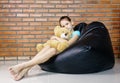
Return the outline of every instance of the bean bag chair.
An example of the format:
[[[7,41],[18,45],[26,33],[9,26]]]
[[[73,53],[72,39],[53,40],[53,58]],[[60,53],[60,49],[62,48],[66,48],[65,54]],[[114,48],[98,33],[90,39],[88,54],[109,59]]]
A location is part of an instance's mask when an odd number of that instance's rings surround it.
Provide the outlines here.
[[[39,64],[43,70],[53,72],[61,73],[76,74],[80,74],[93,73],[102,71],[110,69],[114,66],[114,56],[112,47],[110,37],[108,31],[104,25],[103,23],[99,22],[93,22],[89,24],[83,23],[81,23],[75,26],[74,30],[79,30],[81,33],[81,35],[79,39],[73,44],[65,50],[59,54],[53,57],[45,63]]]

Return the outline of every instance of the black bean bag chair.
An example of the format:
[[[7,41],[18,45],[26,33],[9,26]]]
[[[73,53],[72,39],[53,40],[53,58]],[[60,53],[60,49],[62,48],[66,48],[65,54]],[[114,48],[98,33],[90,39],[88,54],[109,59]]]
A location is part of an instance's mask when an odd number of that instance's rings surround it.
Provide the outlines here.
[[[114,66],[114,56],[112,47],[111,42],[108,31],[104,25],[103,23],[99,22],[93,22],[89,24],[83,23],[81,23],[75,26],[74,30],[79,30],[81,33],[81,35],[79,39],[73,44],[68,48],[61,53],[56,56],[52,57],[51,59],[46,62],[42,64],[40,64],[41,68],[46,71],[61,73],[75,74],[79,74],[92,73],[98,72],[110,69]]]

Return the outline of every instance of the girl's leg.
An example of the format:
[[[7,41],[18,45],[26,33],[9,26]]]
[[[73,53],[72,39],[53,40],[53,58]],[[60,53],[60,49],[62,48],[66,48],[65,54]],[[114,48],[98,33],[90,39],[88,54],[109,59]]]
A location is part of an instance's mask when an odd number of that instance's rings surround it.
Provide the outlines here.
[[[49,48],[49,49],[45,51],[47,52],[41,53],[43,54],[39,53],[31,60],[27,62],[21,63],[23,64],[18,65],[19,70],[29,67],[40,64],[40,63],[44,63],[45,62],[55,55],[56,53],[56,49],[54,48]]]
[[[26,68],[21,71],[15,75],[13,75],[13,79],[17,81],[22,79],[28,72],[31,68],[32,67],[27,67],[29,68]]]
[[[14,66],[8,68],[8,69],[12,75],[15,75],[20,71],[19,66],[20,65],[22,64],[19,64]],[[49,46],[44,47],[38,54],[41,55],[45,52],[51,47]],[[36,57],[37,59],[37,56],[32,57],[35,58]]]
[[[32,67],[33,66],[44,62],[48,60],[50,58],[56,54],[56,49],[53,48],[47,47],[47,49],[45,47],[44,52],[42,53],[40,52],[31,60],[27,62],[25,62],[21,64],[18,64],[18,65],[11,67],[10,70],[12,70],[14,73],[17,74],[17,76],[18,78],[16,80],[18,80],[21,79],[24,76],[24,74],[27,70],[31,69],[29,67]],[[23,69],[28,68],[28,69],[26,69],[26,71]],[[13,75],[16,78],[16,75]],[[24,72],[22,73],[22,72]],[[23,74],[21,75],[21,74]],[[23,71],[22,71],[23,70]],[[24,71],[25,71],[25,72]],[[19,74],[19,75],[18,74]],[[22,75],[23,75],[23,76]]]

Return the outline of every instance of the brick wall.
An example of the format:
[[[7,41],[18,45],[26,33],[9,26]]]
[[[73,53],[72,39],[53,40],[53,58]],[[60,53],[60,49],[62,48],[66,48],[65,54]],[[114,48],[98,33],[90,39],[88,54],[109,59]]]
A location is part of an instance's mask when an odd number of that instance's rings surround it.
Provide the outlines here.
[[[93,21],[100,21],[104,23],[109,31],[111,38],[115,56],[120,56],[120,0],[0,0],[0,56],[32,56],[36,54],[36,50],[35,47],[37,43],[42,43],[46,41],[52,34],[53,36],[53,30],[54,26],[58,25],[58,21],[60,16],[66,15],[70,16],[76,24],[80,22],[84,22],[89,23]]]

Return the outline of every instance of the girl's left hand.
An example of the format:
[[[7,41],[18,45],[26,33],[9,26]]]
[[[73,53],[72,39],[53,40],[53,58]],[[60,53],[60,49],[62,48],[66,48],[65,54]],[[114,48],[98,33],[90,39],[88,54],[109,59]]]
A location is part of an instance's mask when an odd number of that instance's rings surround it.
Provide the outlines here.
[[[57,40],[57,37],[56,36],[52,36],[51,39],[52,40]]]

